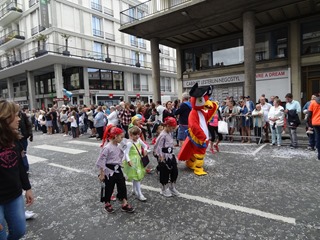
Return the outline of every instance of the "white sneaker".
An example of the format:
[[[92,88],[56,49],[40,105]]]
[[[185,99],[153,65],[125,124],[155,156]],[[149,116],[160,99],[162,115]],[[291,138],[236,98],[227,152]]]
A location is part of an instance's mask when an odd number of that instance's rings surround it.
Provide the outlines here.
[[[26,220],[34,218],[37,216],[36,213],[35,213],[32,211],[30,211],[26,210],[25,212],[25,216]]]
[[[172,193],[169,188],[166,188],[166,189],[160,192],[160,194],[166,197],[172,197]]]
[[[171,193],[173,194],[171,195],[178,196],[180,195],[180,192],[177,191],[175,187],[171,188],[169,188]]]
[[[69,135],[64,134],[63,136],[65,137]]]
[[[138,200],[139,200],[143,202],[147,200],[147,198],[145,198],[143,194],[139,194],[141,195],[137,196]]]

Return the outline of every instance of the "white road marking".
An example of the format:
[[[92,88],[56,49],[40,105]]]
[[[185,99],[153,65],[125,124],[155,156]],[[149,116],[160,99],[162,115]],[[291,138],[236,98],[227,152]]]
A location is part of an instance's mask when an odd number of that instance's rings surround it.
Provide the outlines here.
[[[259,210],[236,205],[222,202],[198,196],[195,196],[187,194],[180,194],[179,198],[180,197],[187,199],[196,201],[220,207],[227,209],[233,210],[261,217],[277,221],[279,221],[291,224],[296,225],[296,220],[295,218],[287,217],[271,213],[266,212]],[[82,170],[72,168],[57,164],[51,163],[47,164],[49,165],[65,169],[71,171],[82,173],[84,173],[91,176],[97,176],[93,174],[86,172]],[[141,185],[142,188],[151,191],[159,193],[161,188],[157,188],[145,185]],[[126,185],[132,186],[132,182],[126,182]]]
[[[264,144],[262,145],[251,154],[254,156],[268,144]]]
[[[60,152],[71,154],[78,154],[82,153],[87,152],[87,151],[75,149],[70,148],[60,147],[50,145],[46,145],[46,144],[44,145],[39,145],[34,147],[34,148],[38,148],[48,150]]]
[[[30,164],[32,164],[40,162],[47,161],[48,159],[35,156],[27,154],[28,162]]]
[[[80,141],[74,140],[76,141],[69,141],[66,143],[71,144],[75,144],[80,145],[91,146],[100,147],[101,143],[99,142],[94,143],[92,142]]]
[[[270,213],[255,209],[231,204],[213,200],[198,196],[194,196],[186,194],[180,194],[179,198],[180,197],[187,199],[196,201],[220,207],[227,209],[233,210],[265,218],[283,222],[291,224],[296,225],[296,218],[286,217],[279,215]],[[160,192],[160,188],[156,188],[144,185],[141,185],[142,188],[148,190],[156,192]],[[131,183],[127,185],[132,185]]]
[[[72,171],[80,173],[84,172],[84,171],[77,169],[69,167],[64,166],[59,164],[49,163],[48,165],[64,169],[70,171]]]

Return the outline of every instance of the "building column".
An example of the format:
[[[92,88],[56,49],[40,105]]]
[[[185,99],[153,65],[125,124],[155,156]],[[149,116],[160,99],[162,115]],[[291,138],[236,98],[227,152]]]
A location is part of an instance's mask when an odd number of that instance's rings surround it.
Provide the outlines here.
[[[289,36],[290,42],[288,45],[290,48],[288,52],[289,52],[289,65],[291,68],[291,93],[293,94],[293,98],[298,101],[301,102],[301,72],[300,51],[300,29],[299,22],[297,21],[292,21],[290,24]],[[285,96],[280,96],[281,100]],[[306,99],[307,99],[311,98],[308,95]]]
[[[90,94],[89,83],[88,72],[88,68],[84,67],[83,69],[83,73],[84,89],[84,96],[83,101],[86,106],[89,106],[90,104]]]
[[[160,71],[159,52],[159,41],[157,38],[153,38],[150,42],[151,44],[151,49],[152,69],[152,73],[153,93],[153,102],[155,102],[161,100],[161,96],[160,77]]]
[[[13,100],[14,98],[14,92],[13,83],[13,79],[11,78],[7,78],[7,82],[8,96],[8,100]]]
[[[54,64],[55,83],[55,85],[57,98],[63,98],[64,94],[63,93],[63,80],[62,69],[62,65],[60,64]],[[61,107],[63,105],[63,101],[57,101],[58,107]]]
[[[182,52],[180,48],[179,46],[176,50],[176,55],[177,79],[177,86],[176,84],[177,89],[174,90],[177,91],[178,95],[178,98],[181,99],[183,91],[183,83],[182,66]]]
[[[35,94],[36,96],[35,87],[35,83],[34,76],[33,72],[29,71],[27,71],[27,76],[28,90],[28,94],[29,108],[31,109],[35,109],[36,107],[36,99]]]
[[[250,11],[243,13],[243,28],[244,50],[244,66],[245,74],[244,93],[247,97],[249,95],[253,101],[254,102],[256,102],[256,70],[255,47],[255,13],[251,11]]]

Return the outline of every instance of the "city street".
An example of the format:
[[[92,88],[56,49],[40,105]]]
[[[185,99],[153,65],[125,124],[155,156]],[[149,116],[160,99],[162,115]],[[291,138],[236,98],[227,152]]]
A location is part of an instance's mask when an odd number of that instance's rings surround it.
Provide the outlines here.
[[[178,197],[165,198],[159,194],[160,188],[157,173],[148,174],[142,182],[144,195],[148,198],[147,202],[141,202],[132,196],[130,183],[128,183],[128,193],[129,201],[136,208],[133,214],[121,212],[120,202],[113,202],[116,213],[108,214],[103,210],[103,205],[100,201],[100,184],[97,177],[98,171],[95,166],[99,151],[100,142],[85,135],[75,140],[70,137],[63,137],[62,134],[46,135],[34,132],[34,141],[29,143],[28,152],[31,172],[30,179],[36,199],[34,205],[27,209],[38,213],[37,218],[27,221],[27,234],[24,238],[33,240],[82,239],[94,240],[103,239],[163,239],[167,240],[188,239],[242,239],[246,240],[261,239],[320,239],[320,161],[316,161],[316,153],[308,151],[303,147],[291,150],[286,146],[278,147],[267,144],[260,145],[222,142],[219,153],[213,154],[207,151],[205,168],[208,172],[207,176],[197,177],[181,161],[178,165],[179,173],[177,188],[182,194]],[[156,167],[156,160],[150,155],[152,168]],[[285,144],[290,145],[286,139]]]

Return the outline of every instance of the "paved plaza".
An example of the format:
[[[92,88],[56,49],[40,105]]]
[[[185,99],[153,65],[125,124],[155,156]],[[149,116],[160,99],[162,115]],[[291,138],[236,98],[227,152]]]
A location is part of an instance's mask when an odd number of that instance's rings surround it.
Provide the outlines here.
[[[100,150],[97,139],[89,139],[87,135],[74,140],[69,137],[64,137],[60,134],[46,135],[35,133],[34,142],[29,144],[28,153],[31,171],[30,178],[36,199],[34,204],[28,209],[38,213],[37,218],[27,221],[28,232],[25,238],[34,240],[81,239],[95,240],[102,239],[162,239],[167,240],[190,239],[291,239],[320,239],[320,161],[316,161],[316,153],[305,150],[305,146],[292,150],[286,146],[278,147],[265,144],[260,145],[222,142],[219,153],[214,154],[207,152],[205,168],[208,172],[207,176],[198,177],[185,167],[184,163],[178,162],[179,173],[177,188],[182,193],[180,197],[165,198],[159,194],[160,188],[157,173],[148,174],[142,182],[144,195],[148,198],[147,202],[140,202],[132,196],[130,183],[128,183],[128,197],[136,211],[132,214],[121,212],[120,203],[114,201],[115,213],[110,215],[103,211],[103,205],[100,201],[100,184],[97,177],[98,171],[94,166]],[[156,160],[151,156],[151,166],[156,167]],[[284,144],[290,145],[287,139]]]

